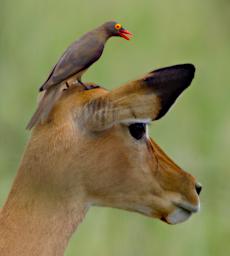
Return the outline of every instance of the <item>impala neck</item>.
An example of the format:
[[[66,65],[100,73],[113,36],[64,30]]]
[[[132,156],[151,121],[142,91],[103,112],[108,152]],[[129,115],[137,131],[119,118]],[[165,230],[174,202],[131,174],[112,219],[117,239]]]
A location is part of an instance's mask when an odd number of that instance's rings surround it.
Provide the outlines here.
[[[0,213],[0,255],[3,256],[53,256],[63,256],[68,242],[72,234],[85,215],[87,209],[80,192],[77,196],[75,191],[71,193],[69,189],[64,187],[57,182],[57,175],[56,170],[52,170],[51,165],[48,164],[46,160],[42,161],[38,160],[36,164],[30,165],[31,160],[30,156],[26,153],[21,165],[17,176],[15,180],[11,191],[5,205]],[[54,182],[50,182],[52,175]],[[35,162],[36,154],[33,159]],[[58,188],[60,192],[58,193]]]

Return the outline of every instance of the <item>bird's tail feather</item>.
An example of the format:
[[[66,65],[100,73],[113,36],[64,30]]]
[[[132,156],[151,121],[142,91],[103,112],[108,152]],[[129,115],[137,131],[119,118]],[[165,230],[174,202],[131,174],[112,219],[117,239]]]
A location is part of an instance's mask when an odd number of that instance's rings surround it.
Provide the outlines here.
[[[40,123],[44,123],[47,119],[54,105],[60,97],[61,95],[61,91],[59,86],[57,85],[46,90],[40,101],[36,110],[26,127],[26,129],[30,130],[31,129],[35,126]]]

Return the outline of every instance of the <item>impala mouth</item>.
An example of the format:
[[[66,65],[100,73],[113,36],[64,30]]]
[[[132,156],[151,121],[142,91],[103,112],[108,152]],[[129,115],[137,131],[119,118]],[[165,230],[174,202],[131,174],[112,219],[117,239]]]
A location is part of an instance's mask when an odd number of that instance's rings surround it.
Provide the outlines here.
[[[200,204],[194,205],[184,202],[180,203],[173,203],[176,207],[176,209],[170,214],[166,217],[162,217],[161,220],[166,222],[169,224],[177,224],[185,221],[194,213],[198,212],[200,209]]]
[[[184,202],[180,203],[174,203],[176,207],[183,209],[185,211],[192,212],[190,213],[195,213],[199,211],[200,210],[200,206],[199,202],[197,205],[194,205]]]

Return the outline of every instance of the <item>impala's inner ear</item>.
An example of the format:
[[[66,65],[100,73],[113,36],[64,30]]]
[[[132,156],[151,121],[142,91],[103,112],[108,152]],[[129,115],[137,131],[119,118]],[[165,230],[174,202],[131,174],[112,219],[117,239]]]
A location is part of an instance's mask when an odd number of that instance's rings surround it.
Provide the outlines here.
[[[83,117],[85,127],[97,131],[106,129],[119,122],[146,122],[152,120],[156,120],[162,117],[169,109],[183,90],[189,86],[194,76],[195,68],[192,64],[184,64],[180,65],[177,65],[156,70],[149,73],[143,78],[130,82],[118,88],[107,94],[92,101],[85,106],[82,117]]]

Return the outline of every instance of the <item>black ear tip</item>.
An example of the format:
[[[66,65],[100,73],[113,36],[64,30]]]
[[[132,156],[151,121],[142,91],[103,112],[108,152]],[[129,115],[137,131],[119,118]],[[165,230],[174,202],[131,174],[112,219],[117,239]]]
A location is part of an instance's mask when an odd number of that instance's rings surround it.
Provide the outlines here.
[[[180,64],[167,67],[161,68],[154,70],[151,72],[149,73],[155,73],[165,71],[170,71],[174,70],[174,71],[178,70],[176,71],[181,71],[183,70],[194,76],[195,70],[196,70],[194,65],[190,63],[185,63],[187,64]]]
[[[149,81],[147,81],[148,85],[151,85],[154,89],[155,94],[157,95],[161,102],[161,108],[158,114],[155,118],[156,120],[162,117],[169,109],[176,100],[181,93],[190,85],[194,77],[195,71],[195,65],[187,63],[185,64],[181,64],[168,67],[164,68],[158,69],[152,72],[152,75],[148,77]]]
[[[190,83],[193,79],[195,75],[195,70],[196,72],[195,66],[192,64],[180,64],[182,65],[178,65],[178,72],[181,73],[181,76],[184,76],[185,80],[186,78],[189,83],[190,80]],[[177,66],[173,67],[177,69]]]
[[[177,85],[176,87],[178,86],[182,88],[184,87],[184,89],[189,86],[195,75],[195,70],[196,70],[194,65],[189,63],[185,63],[187,64],[180,64],[164,68],[158,69],[153,72],[153,75],[161,77],[161,79],[169,79],[169,81],[175,80],[180,81]]]
[[[182,70],[183,68],[189,72],[190,72],[190,74],[194,76],[196,69],[194,65],[192,64],[182,64],[177,66],[181,66],[180,67]]]
[[[195,66],[194,65],[190,63],[185,63],[187,64],[183,64],[177,65],[183,67],[191,71],[195,72]]]

